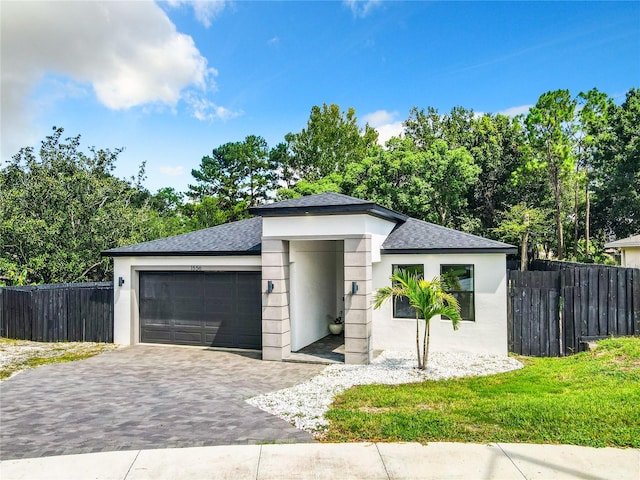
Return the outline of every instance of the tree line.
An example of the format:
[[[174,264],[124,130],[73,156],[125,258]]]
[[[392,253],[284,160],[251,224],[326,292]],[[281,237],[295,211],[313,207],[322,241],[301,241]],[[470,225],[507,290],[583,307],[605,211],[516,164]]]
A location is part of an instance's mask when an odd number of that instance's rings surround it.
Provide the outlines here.
[[[15,284],[90,281],[111,278],[110,262],[98,253],[109,248],[182,233],[249,217],[247,208],[267,202],[331,191],[367,199],[392,209],[426,221],[518,245],[523,266],[529,256],[604,262],[603,243],[611,238],[623,238],[640,232],[640,89],[631,88],[620,105],[597,88],[574,96],[567,89],[544,93],[526,115],[477,114],[472,110],[455,106],[450,112],[414,107],[403,124],[404,132],[380,147],[376,130],[367,125],[360,127],[354,108],[344,111],[336,104],[312,107],[306,127],[272,147],[259,134],[215,147],[192,172],[193,182],[185,193],[168,186],[153,194],[144,188],[144,163],[135,179],[118,179],[112,173],[121,150],[95,149],[80,151],[80,136],[63,139],[63,128],[54,128],[37,153],[32,147],[22,148],[0,172],[0,282]]]

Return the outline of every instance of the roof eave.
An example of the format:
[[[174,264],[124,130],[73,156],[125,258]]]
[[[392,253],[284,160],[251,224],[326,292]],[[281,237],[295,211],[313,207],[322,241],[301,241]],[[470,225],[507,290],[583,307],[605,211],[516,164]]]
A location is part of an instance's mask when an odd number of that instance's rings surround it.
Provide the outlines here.
[[[249,213],[264,217],[277,217],[311,215],[339,215],[344,214],[348,215],[357,214],[367,214],[384,219],[396,222],[405,222],[410,217],[398,213],[380,206],[374,203],[362,203],[362,204],[328,206],[313,206],[303,207],[299,206],[293,207],[271,207],[267,206],[253,207],[249,208]]]
[[[405,249],[381,249],[380,253],[384,255],[403,254],[516,254],[518,250],[516,247],[497,247],[493,248],[434,248],[412,249],[409,248]]]
[[[215,256],[250,256],[261,255],[261,249],[256,250],[238,251],[143,251],[139,252],[127,251],[119,251],[115,252],[109,251],[105,251],[101,252],[101,256],[106,257],[137,257],[160,256]]]

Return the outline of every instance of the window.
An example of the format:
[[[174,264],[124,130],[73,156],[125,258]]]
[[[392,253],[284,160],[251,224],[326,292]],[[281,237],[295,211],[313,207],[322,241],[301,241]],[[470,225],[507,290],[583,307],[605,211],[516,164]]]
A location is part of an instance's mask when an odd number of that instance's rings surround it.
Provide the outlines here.
[[[410,318],[415,319],[416,313],[414,309],[409,304],[407,297],[395,297],[393,303],[393,314],[394,318]],[[399,269],[412,275],[416,275],[420,278],[424,278],[424,266],[420,264],[415,264],[413,265],[393,265],[392,268],[393,273],[396,273]]]
[[[441,265],[441,274],[448,286],[448,290],[457,300],[460,306],[460,313],[462,320],[469,321],[475,321],[474,290],[474,265],[452,264],[454,265]]]

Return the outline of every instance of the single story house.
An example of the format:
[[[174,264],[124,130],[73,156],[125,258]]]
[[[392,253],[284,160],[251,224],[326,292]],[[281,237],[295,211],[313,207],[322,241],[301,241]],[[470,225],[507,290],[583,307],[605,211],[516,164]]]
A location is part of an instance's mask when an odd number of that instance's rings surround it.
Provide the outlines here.
[[[415,349],[415,320],[412,310],[401,299],[374,311],[371,300],[376,289],[390,284],[390,276],[396,268],[410,269],[429,279],[441,273],[456,272],[460,289],[454,293],[460,301],[463,319],[460,329],[454,332],[448,319],[433,318],[431,351],[464,351],[507,355],[507,291],[506,254],[517,252],[513,246],[411,218],[371,202],[335,193],[324,193],[250,208],[254,218],[229,223],[189,233],[109,250],[102,253],[114,258],[115,308],[114,342],[121,344],[158,343],[262,349],[262,359],[279,361],[328,334],[328,324],[341,315],[345,320],[345,364],[368,364],[374,349],[411,350]]]
[[[620,250],[621,266],[631,268],[640,268],[640,234],[637,235],[611,242],[605,244],[605,248],[615,248]]]

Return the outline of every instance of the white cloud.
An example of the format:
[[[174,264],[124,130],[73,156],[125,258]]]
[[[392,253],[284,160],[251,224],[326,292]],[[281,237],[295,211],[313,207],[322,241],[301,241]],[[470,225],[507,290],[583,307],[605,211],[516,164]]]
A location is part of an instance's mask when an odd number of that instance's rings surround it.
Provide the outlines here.
[[[362,122],[367,123],[372,127],[376,129],[378,133],[378,143],[383,147],[390,138],[400,136],[404,131],[404,127],[401,121],[396,121],[399,112],[388,112],[385,110],[379,110],[374,112],[367,114],[362,117]]]
[[[364,18],[375,8],[382,4],[381,0],[343,0],[343,4],[347,6],[351,11],[354,17]]]
[[[513,117],[522,114],[526,115],[533,106],[534,105],[528,104],[529,105],[524,105],[511,107],[500,111],[498,113],[506,116]]]
[[[274,36],[267,41],[267,45],[272,46],[276,45],[278,44],[280,40],[278,36]]]
[[[392,122],[395,118],[397,116],[397,112],[388,112],[385,110],[380,110],[367,114],[362,117],[362,120],[372,126],[375,127]]]
[[[159,169],[162,174],[172,177],[180,176],[183,175],[184,171],[184,167],[182,166],[174,166],[176,167],[168,166],[161,166]]]
[[[173,109],[186,94],[203,96],[215,88],[213,78],[217,72],[209,66],[189,35],[180,33],[161,8],[151,0],[123,2],[2,2],[2,37],[1,65],[2,85],[2,159],[6,159],[12,148],[26,140],[41,103],[34,89],[47,75],[63,79],[67,90],[92,88],[99,102],[109,109],[121,110],[139,106],[168,106]]]
[[[185,100],[192,110],[192,116],[198,120],[203,121],[209,121],[217,119],[225,121],[242,115],[243,111],[235,111],[219,105],[203,97],[195,95],[187,95]]]
[[[171,7],[178,7],[182,5],[189,5],[193,8],[195,17],[201,24],[207,28],[211,26],[212,20],[219,16],[224,9],[227,3],[225,0],[169,0],[167,4]]]

